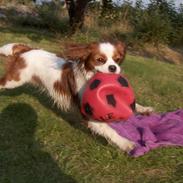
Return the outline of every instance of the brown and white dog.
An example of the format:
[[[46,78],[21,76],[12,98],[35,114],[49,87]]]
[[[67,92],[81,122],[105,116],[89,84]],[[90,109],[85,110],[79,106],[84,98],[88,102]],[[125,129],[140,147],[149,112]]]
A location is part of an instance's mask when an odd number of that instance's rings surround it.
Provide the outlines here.
[[[47,90],[49,95],[51,96],[60,109],[68,111],[74,103],[79,106],[80,104],[82,93],[86,83],[96,72],[113,73],[120,73],[121,69],[119,65],[124,59],[125,55],[125,45],[121,42],[112,43],[106,42],[102,43],[93,43],[85,45],[71,45],[66,48],[63,54],[63,57],[57,56],[56,54],[45,51],[41,49],[34,49],[23,44],[13,43],[0,47],[0,54],[9,57],[10,60],[7,65],[7,70],[4,76],[0,80],[0,89],[10,89],[15,88],[27,83],[37,84]],[[89,128],[94,132],[104,137],[124,151],[131,151],[134,147],[134,143],[120,136],[110,127],[106,124],[91,120],[87,122]],[[144,113],[148,113],[152,111],[152,107],[143,107],[137,104],[136,108],[137,112]]]

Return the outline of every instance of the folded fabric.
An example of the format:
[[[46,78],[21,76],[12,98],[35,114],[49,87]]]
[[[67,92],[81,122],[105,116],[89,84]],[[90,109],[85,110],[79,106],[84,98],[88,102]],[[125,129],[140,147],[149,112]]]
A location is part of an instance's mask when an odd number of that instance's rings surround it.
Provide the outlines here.
[[[121,136],[125,137],[130,140],[136,143],[136,147],[130,153],[129,151],[129,155],[136,157],[144,155],[146,153],[151,150],[161,146],[183,146],[183,109],[178,110],[173,112],[169,112],[161,114],[152,114],[149,116],[139,115],[135,115],[131,117],[126,121],[116,122],[109,123],[110,127],[111,127]]]

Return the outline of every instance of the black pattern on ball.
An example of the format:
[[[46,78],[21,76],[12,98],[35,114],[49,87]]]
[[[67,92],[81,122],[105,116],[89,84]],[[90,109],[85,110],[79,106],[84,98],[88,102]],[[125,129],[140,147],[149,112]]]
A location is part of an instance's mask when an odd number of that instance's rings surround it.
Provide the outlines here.
[[[119,82],[121,86],[126,87],[128,87],[129,86],[127,80],[124,78],[120,76],[119,78],[118,76],[118,82]]]
[[[131,109],[134,111],[135,111],[136,107],[135,108],[136,103],[135,99],[132,104],[130,104]]]
[[[98,87],[98,85],[102,82],[100,80],[96,79],[90,84],[90,89],[92,90]]]
[[[116,107],[116,101],[113,95],[111,94],[107,95],[106,96],[107,102],[108,104],[114,106],[112,107]]]
[[[91,116],[93,115],[93,108],[89,105],[91,104],[87,103],[83,105],[85,106],[84,107],[85,113]]]
[[[108,119],[112,119],[113,117],[113,113],[108,113],[107,116]]]

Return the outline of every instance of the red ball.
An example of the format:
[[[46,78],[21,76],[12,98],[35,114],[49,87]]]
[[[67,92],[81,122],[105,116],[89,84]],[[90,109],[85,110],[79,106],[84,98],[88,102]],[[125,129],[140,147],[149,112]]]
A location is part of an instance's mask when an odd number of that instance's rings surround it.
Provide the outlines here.
[[[100,121],[105,122],[110,122],[114,121],[125,120],[129,118],[133,113],[135,109],[135,98],[133,90],[128,81],[124,76],[119,74],[115,74],[97,73],[91,79],[88,83],[83,94],[82,101],[81,111],[83,115],[89,118]]]

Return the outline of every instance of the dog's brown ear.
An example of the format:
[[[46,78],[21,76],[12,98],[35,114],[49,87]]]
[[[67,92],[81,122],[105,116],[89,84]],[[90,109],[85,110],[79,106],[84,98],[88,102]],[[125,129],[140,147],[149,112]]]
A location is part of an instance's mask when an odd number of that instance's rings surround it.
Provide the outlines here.
[[[115,44],[115,46],[117,50],[120,54],[122,58],[122,62],[124,60],[126,53],[126,47],[125,43],[121,42],[122,41],[117,41]]]
[[[90,45],[86,44],[87,45],[81,44],[70,44],[65,46],[63,54],[65,59],[73,61],[83,61],[87,59],[91,52],[91,50]]]
[[[18,55],[25,52],[32,50],[32,48],[26,45],[22,44],[16,44],[18,45],[14,45],[13,48],[13,55]]]

